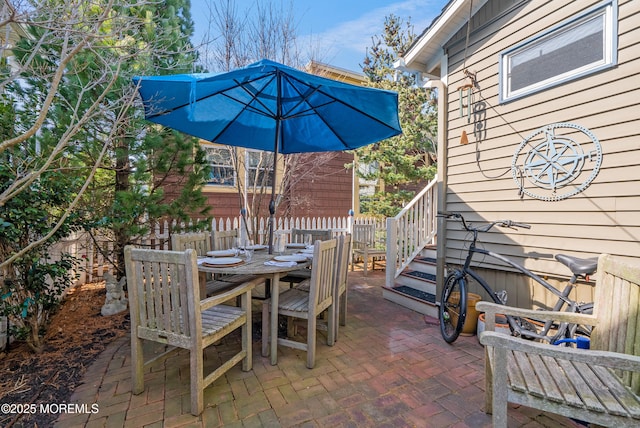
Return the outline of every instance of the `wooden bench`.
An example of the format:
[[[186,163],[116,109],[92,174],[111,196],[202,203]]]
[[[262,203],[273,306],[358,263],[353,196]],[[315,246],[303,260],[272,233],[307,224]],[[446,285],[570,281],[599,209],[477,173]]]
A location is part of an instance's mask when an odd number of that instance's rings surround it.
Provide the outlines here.
[[[485,382],[486,412],[493,414],[494,427],[507,427],[507,402],[518,404],[605,426],[632,427],[640,426],[640,317],[640,266],[635,266],[608,255],[599,257],[593,315],[519,309],[480,301],[475,308],[485,312],[485,330],[480,336],[480,341],[485,347]],[[590,350],[539,343],[495,332],[495,317],[497,313],[594,326]]]

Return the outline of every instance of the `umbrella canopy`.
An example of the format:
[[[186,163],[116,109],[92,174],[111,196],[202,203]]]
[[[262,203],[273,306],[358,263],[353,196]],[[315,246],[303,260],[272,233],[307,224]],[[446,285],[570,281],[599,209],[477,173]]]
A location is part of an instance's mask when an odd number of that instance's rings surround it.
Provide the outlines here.
[[[357,86],[309,74],[269,60],[262,60],[242,68],[222,74],[192,74],[133,77],[144,104],[146,119],[199,138],[220,144],[274,152],[274,163],[278,154],[335,151],[354,149],[400,134],[397,93],[378,89]],[[273,221],[275,185],[273,186],[270,213]],[[270,235],[270,251],[272,242],[272,229]]]

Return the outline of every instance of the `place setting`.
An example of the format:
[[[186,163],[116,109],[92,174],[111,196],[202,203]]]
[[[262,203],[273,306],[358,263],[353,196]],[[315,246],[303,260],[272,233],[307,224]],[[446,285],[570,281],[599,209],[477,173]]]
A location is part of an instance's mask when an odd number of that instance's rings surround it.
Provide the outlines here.
[[[231,267],[240,265],[246,262],[242,258],[236,257],[206,257],[199,260],[198,259],[198,263],[204,266],[209,267]]]
[[[270,266],[288,267],[295,266],[299,263],[307,262],[307,257],[301,254],[293,254],[291,255],[280,255],[274,256],[272,260],[268,260],[263,264]]]

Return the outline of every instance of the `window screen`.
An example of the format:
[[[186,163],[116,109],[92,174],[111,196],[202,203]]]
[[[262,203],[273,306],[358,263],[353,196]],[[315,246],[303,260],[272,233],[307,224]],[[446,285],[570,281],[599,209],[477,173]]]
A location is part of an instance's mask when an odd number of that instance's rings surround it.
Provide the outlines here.
[[[613,2],[606,2],[578,17],[561,24],[547,33],[537,36],[501,54],[501,101],[508,101],[597,71],[615,64],[616,16]]]
[[[247,184],[248,188],[258,188],[263,186],[270,187],[272,183],[273,159],[273,153],[270,152],[254,151],[247,150],[246,154]]]
[[[210,174],[208,184],[212,185],[229,186],[235,186],[235,174],[230,150],[228,148],[206,147],[207,160],[210,166]]]

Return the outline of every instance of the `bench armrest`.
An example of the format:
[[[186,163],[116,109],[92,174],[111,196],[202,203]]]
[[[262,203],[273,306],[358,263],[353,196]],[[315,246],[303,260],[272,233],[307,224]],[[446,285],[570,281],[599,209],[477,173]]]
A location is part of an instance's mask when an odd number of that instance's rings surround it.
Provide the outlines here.
[[[606,351],[579,349],[561,346],[556,346],[538,342],[523,339],[497,332],[484,331],[480,335],[480,341],[483,345],[492,347],[505,349],[566,360],[579,362],[628,371],[640,372],[640,356],[630,355],[621,353]]]
[[[594,315],[566,312],[561,312],[541,310],[526,309],[497,304],[492,302],[479,301],[476,305],[476,311],[485,312],[485,321],[488,329],[492,322],[495,326],[495,315],[499,314],[517,316],[543,321],[552,320],[552,321],[595,326],[598,324],[598,320]]]

